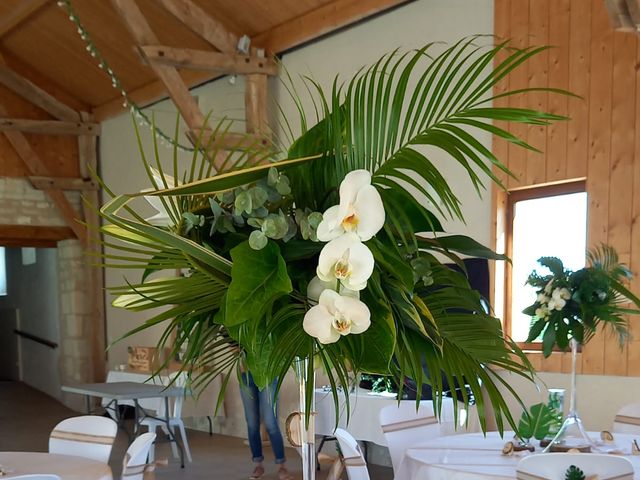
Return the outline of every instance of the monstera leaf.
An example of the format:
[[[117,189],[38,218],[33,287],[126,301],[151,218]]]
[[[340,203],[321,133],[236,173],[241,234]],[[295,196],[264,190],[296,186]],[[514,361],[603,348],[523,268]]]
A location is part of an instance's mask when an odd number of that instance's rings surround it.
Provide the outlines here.
[[[530,407],[530,411],[524,411],[518,425],[518,433],[521,439],[528,441],[529,439],[534,438],[541,440],[549,433],[550,428],[556,420],[553,409],[543,403],[539,403]]]
[[[565,474],[565,480],[585,480],[585,475],[583,471],[579,468],[574,465],[571,465],[567,470]]]

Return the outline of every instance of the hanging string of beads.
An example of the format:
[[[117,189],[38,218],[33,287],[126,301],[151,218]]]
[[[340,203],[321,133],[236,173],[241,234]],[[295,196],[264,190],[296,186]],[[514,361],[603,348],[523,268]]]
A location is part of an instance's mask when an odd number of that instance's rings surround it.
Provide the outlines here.
[[[124,88],[120,80],[100,51],[93,42],[87,30],[76,13],[70,0],[58,0],[57,5],[66,10],[69,19],[76,26],[78,34],[85,43],[87,52],[97,61],[99,67],[107,74],[111,81],[112,87],[120,92],[123,100],[122,106],[128,108],[138,121],[140,125],[148,127],[154,134],[162,145],[170,146],[174,146],[179,150],[187,152],[193,152],[194,148],[190,146],[186,146],[181,144],[157,127],[141,107],[137,105]]]

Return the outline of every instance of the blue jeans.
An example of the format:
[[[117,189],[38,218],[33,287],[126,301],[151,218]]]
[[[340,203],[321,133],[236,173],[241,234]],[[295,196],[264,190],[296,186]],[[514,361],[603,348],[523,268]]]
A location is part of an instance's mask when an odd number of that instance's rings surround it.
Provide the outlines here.
[[[262,450],[262,442],[260,432],[261,419],[268,433],[274,455],[276,464],[281,464],[286,462],[283,440],[277,418],[277,408],[275,399],[276,381],[260,391],[254,382],[250,373],[242,373],[242,379],[243,383],[240,388],[248,431],[248,440],[254,462],[262,462],[264,458]]]

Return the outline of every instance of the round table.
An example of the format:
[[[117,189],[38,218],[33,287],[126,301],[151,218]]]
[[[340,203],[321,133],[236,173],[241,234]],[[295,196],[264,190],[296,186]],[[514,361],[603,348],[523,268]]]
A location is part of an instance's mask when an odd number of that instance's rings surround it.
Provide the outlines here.
[[[415,480],[428,478],[430,480],[473,480],[506,479],[513,480],[516,476],[516,466],[523,457],[532,453],[526,452],[518,452],[510,456],[502,455],[501,450],[505,443],[513,437],[513,432],[505,432],[503,439],[497,432],[488,432],[486,439],[481,432],[435,438],[416,445],[406,451],[395,478],[406,480]],[[634,435],[615,433],[615,447],[619,448],[634,466],[636,480],[640,480],[640,456],[631,455],[631,445]],[[592,432],[590,437],[598,438],[600,433]]]
[[[107,464],[94,460],[75,456],[34,452],[0,452],[0,467],[5,474],[2,479],[9,479],[15,476],[30,474],[54,474],[60,476],[62,480],[113,480],[111,469]]]

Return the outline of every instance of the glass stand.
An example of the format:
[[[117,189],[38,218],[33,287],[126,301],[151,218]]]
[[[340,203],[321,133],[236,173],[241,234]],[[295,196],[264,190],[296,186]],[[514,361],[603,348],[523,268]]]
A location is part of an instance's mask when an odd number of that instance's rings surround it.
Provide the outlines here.
[[[312,374],[312,378],[307,378],[308,374],[308,359],[297,359],[294,364],[295,371],[299,387],[299,400],[301,444],[301,449],[303,480],[315,480],[316,476],[316,461],[315,438],[315,396],[312,395],[310,410],[309,420],[307,425],[306,418],[306,391],[308,382],[315,384],[315,373]]]
[[[573,337],[570,342],[572,357],[570,403],[568,414],[558,432],[548,446],[544,449],[543,453],[559,451],[567,451],[572,449],[576,449],[585,452],[589,452],[596,449],[596,445],[587,434],[577,411],[576,364],[578,342]]]

